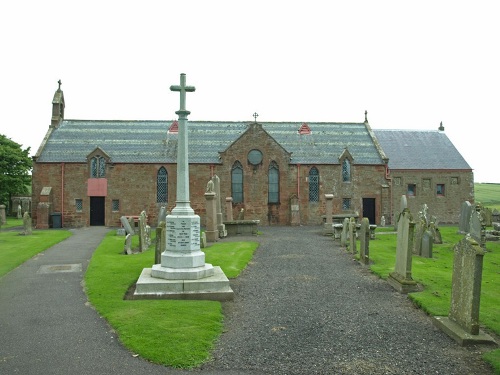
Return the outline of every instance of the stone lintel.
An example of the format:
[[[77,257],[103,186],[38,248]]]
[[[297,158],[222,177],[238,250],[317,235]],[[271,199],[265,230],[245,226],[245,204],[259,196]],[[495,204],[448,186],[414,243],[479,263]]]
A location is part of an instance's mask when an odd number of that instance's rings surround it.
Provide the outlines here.
[[[440,329],[462,346],[474,345],[479,344],[486,344],[497,345],[494,339],[489,335],[480,330],[478,334],[472,334],[463,329],[460,325],[455,322],[448,317],[433,317],[432,319],[435,326]]]
[[[421,287],[417,283],[417,282],[411,279],[407,279],[402,276],[396,272],[392,272],[387,279],[387,282],[396,290],[400,293],[404,294],[414,292],[421,291]]]
[[[151,276],[152,268],[145,268],[142,272],[136,284],[135,290],[130,299],[169,299],[192,300],[211,300],[224,301],[233,300],[234,294],[227,278],[220,268],[217,266],[213,268],[214,274],[209,277],[197,280],[169,280],[156,278]]]

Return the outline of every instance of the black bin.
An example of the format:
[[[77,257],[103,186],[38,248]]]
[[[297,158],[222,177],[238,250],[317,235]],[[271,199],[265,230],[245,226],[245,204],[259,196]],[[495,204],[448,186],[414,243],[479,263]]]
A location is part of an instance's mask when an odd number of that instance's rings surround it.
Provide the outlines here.
[[[51,214],[52,226],[52,228],[62,228],[61,215],[61,213],[60,213],[55,212]]]

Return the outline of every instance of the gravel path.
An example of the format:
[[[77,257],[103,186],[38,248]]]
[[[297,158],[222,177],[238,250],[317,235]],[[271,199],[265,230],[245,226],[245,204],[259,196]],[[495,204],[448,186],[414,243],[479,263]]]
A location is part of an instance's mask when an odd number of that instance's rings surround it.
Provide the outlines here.
[[[429,317],[414,307],[407,297],[396,292],[384,281],[377,278],[358,263],[330,237],[321,236],[320,227],[265,227],[258,239],[261,244],[248,268],[235,280],[230,281],[236,294],[233,302],[224,303],[225,331],[218,342],[212,361],[195,371],[216,373],[275,374],[492,374],[492,370],[480,359],[481,347],[462,348],[433,326]]]

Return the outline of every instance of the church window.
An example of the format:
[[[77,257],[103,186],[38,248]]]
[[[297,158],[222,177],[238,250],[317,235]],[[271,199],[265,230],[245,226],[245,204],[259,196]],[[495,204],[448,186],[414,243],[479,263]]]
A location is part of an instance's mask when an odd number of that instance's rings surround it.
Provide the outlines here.
[[[261,151],[256,149],[252,149],[248,154],[248,162],[253,165],[255,166],[259,165],[262,161],[263,157],[263,155]]]
[[[351,180],[351,166],[350,162],[347,158],[343,160],[342,165],[342,181],[345,182],[350,182]]]
[[[241,163],[237,160],[233,165],[231,173],[231,179],[232,193],[233,203],[243,203],[243,169]]]
[[[100,178],[105,177],[106,163],[106,161],[104,157],[100,156],[95,156],[93,157],[92,157],[90,162],[91,168],[91,178]]]
[[[445,194],[445,185],[443,184],[437,184],[436,187],[436,194],[439,196],[444,196]]]
[[[163,203],[168,202],[168,177],[167,170],[163,167],[162,167],[158,170],[157,175],[157,203]]]
[[[82,212],[83,210],[83,203],[82,199],[75,199],[75,208],[76,212]]]
[[[342,201],[342,210],[350,210],[351,208],[351,198],[343,198]]]
[[[408,196],[415,196],[416,194],[416,185],[414,184],[408,184],[407,193]]]
[[[268,183],[268,204],[279,204],[279,169],[277,163],[273,161],[269,166]]]
[[[114,212],[118,212],[120,209],[120,201],[117,199],[113,199],[112,202],[112,211]]]
[[[309,181],[309,201],[312,202],[319,202],[319,172],[317,168],[316,167],[312,167],[309,172],[308,183]]]

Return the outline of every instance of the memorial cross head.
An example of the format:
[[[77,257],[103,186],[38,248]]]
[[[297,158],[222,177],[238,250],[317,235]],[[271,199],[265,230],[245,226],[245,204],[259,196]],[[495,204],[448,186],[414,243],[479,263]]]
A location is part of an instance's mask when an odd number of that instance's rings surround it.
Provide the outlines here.
[[[253,115],[255,123],[257,122],[257,118],[259,115],[255,112]]]
[[[185,104],[186,100],[186,92],[194,92],[196,87],[192,86],[186,86],[186,74],[182,73],[181,72],[180,79],[180,85],[174,85],[170,86],[170,90],[173,91],[179,91],[180,93],[180,108],[179,112],[185,112],[186,110]]]

